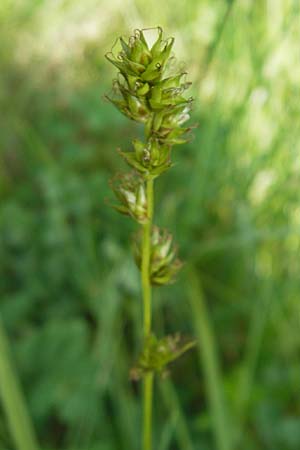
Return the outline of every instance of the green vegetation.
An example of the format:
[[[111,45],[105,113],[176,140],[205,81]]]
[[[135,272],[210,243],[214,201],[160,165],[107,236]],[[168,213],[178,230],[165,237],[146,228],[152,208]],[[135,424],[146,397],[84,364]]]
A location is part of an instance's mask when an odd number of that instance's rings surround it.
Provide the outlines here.
[[[140,383],[130,381],[128,372],[140,353],[142,305],[139,273],[131,257],[128,236],[137,230],[133,223],[117,214],[106,204],[113,201],[108,182],[111,176],[127,167],[114,149],[128,150],[137,133],[135,124],[118,113],[104,97],[110,90],[113,71],[104,56],[117,35],[126,35],[134,28],[161,25],[169,36],[175,36],[175,54],[188,68],[194,102],[193,120],[199,124],[193,142],[174,149],[176,165],[155,182],[157,223],[172,230],[183,260],[187,262],[174,285],[155,290],[152,315],[158,337],[179,331],[198,340],[196,349],[182,356],[170,369],[170,377],[155,382],[153,420],[155,450],[296,450],[300,449],[299,274],[300,222],[299,189],[300,130],[297,121],[300,102],[299,24],[300,6],[296,0],[262,1],[201,0],[160,2],[153,0],[119,1],[73,0],[59,2],[27,0],[21,2],[3,1],[0,6],[0,97],[2,116],[0,126],[0,315],[9,340],[9,350],[42,450],[139,450],[142,418]],[[0,405],[0,449],[18,450],[4,401]]]

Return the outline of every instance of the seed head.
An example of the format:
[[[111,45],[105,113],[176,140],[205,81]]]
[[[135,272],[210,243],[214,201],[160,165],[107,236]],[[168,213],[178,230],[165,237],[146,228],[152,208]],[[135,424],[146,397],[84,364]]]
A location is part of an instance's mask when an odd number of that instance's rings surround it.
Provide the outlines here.
[[[189,120],[193,99],[184,95],[191,83],[186,81],[186,72],[172,68],[170,63],[173,58],[171,54],[174,38],[164,39],[162,29],[157,27],[157,38],[153,45],[149,46],[144,34],[144,30],[135,30],[134,34],[126,41],[122,36],[119,40],[120,49],[115,55],[112,51],[105,56],[119,70],[119,74],[113,85],[116,96],[108,98],[121,112],[129,118],[145,125],[146,142],[133,142],[134,151],[120,153],[130,166],[134,167],[144,177],[154,177],[159,175],[171,166],[170,159],[171,146],[187,142],[191,127],[182,126]]]

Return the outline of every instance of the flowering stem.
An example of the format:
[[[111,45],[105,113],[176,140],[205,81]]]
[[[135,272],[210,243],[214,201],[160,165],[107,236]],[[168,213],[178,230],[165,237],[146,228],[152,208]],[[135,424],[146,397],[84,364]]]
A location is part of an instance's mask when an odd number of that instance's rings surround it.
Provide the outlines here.
[[[151,320],[152,316],[151,305],[151,291],[150,268],[150,262],[151,240],[151,233],[153,214],[153,180],[151,179],[147,181],[147,209],[148,221],[143,227],[142,257],[141,275],[142,279],[143,301],[143,317],[144,339],[148,339],[147,338],[151,332]]]
[[[151,284],[161,286],[172,282],[182,265],[176,254],[176,249],[172,248],[172,237],[167,231],[152,227],[154,205],[153,180],[171,167],[171,149],[173,145],[182,144],[188,141],[186,134],[190,132],[191,127],[181,127],[188,119],[193,98],[184,98],[183,93],[191,84],[185,81],[185,71],[175,72],[170,76],[169,72],[172,48],[174,43],[174,38],[164,39],[162,27],[157,27],[157,38],[153,45],[149,46],[142,30],[136,29],[127,42],[121,37],[119,41],[120,47],[117,56],[110,52],[105,56],[119,71],[121,75],[114,83],[114,92],[118,93],[118,98],[108,98],[123,114],[132,120],[144,124],[144,140],[135,139],[132,143],[134,151],[120,152],[125,161],[135,170],[134,175],[124,177],[123,183],[113,190],[122,204],[114,206],[118,211],[135,219],[138,223],[143,224],[142,243],[138,240],[135,247],[137,259],[141,270],[141,276],[143,300],[143,329],[144,347],[136,369],[137,378],[144,375],[143,392],[143,433],[142,450],[152,450],[152,412],[154,371],[161,372],[165,365],[175,359],[188,349],[191,345],[179,345],[178,336],[168,337],[158,340],[152,332],[152,315]],[[156,256],[151,261],[151,254]]]
[[[141,275],[142,279],[143,301],[143,320],[144,340],[146,341],[151,332],[152,309],[151,298],[150,260],[151,244],[151,234],[153,215],[154,204],[153,185],[153,179],[149,179],[147,182],[147,202],[148,222],[143,227],[142,258]],[[143,389],[144,390],[143,397],[143,450],[151,450],[152,446],[152,414],[153,392],[153,373],[150,372],[145,375]]]

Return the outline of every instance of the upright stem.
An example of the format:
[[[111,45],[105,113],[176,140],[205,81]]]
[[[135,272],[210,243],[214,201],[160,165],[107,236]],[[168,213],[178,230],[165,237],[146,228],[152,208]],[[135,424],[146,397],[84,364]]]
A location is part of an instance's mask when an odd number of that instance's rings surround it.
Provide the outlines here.
[[[143,227],[142,257],[141,275],[142,277],[143,303],[143,319],[144,339],[148,339],[147,338],[151,332],[151,322],[152,318],[151,303],[151,292],[150,269],[150,263],[151,241],[151,233],[153,213],[153,180],[147,180],[147,193],[148,215],[149,219],[147,223]]]
[[[143,304],[143,323],[144,339],[145,343],[151,332],[152,311],[151,292],[150,267],[151,245],[151,235],[154,205],[153,186],[153,180],[151,179],[147,181],[147,193],[148,215],[149,220],[143,227],[142,256],[141,276],[142,278]],[[149,372],[145,375],[143,389],[143,450],[152,450],[152,420],[153,386],[153,374]]]
[[[29,414],[28,413],[22,391],[12,365],[9,353],[9,345],[0,319],[0,397],[10,430],[13,441],[17,450],[37,450],[38,446]]]

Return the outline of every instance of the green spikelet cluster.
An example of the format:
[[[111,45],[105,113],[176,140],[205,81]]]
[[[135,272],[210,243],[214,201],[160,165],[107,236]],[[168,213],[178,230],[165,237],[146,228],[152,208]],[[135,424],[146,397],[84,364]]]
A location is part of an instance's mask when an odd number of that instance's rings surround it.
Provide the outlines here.
[[[133,35],[126,41],[123,37],[119,37],[119,51],[107,53],[106,57],[118,70],[117,78],[113,83],[113,97],[106,97],[128,118],[144,125],[144,140],[138,139],[133,140],[131,150],[118,152],[133,170],[130,174],[119,175],[112,180],[111,185],[119,204],[112,206],[121,213],[131,217],[142,226],[142,232],[137,234],[134,246],[135,259],[139,268],[146,273],[149,285],[160,286],[174,282],[182,264],[177,255],[177,249],[173,244],[173,239],[170,233],[152,225],[153,198],[147,192],[151,185],[153,191],[153,180],[171,167],[171,150],[174,145],[186,143],[189,139],[191,127],[183,126],[189,119],[193,99],[184,95],[191,83],[186,81],[186,72],[176,69],[175,59],[172,54],[174,38],[164,39],[162,28],[156,27],[156,39],[152,46],[148,45],[145,35],[145,30],[135,30]],[[180,339],[176,336],[176,346],[165,344],[173,342],[171,336],[158,341],[148,329],[145,334],[144,348],[141,354],[138,373],[142,374],[147,371],[156,371],[161,373],[163,366],[181,354],[183,349],[189,349],[189,345],[180,347]],[[146,303],[151,297],[151,293],[146,293]],[[163,347],[166,351],[162,352]]]
[[[154,226],[152,229],[151,239],[150,272],[150,278],[153,285],[159,286],[172,283],[176,281],[176,276],[183,264],[181,260],[177,256],[177,248],[172,245],[172,235],[166,230]],[[134,254],[138,267],[141,267],[141,261],[142,259],[139,235],[134,244]]]
[[[119,69],[119,76],[114,82],[114,88],[117,98],[108,98],[125,116],[145,125],[145,141],[133,140],[133,150],[121,153],[128,164],[146,178],[155,178],[171,166],[171,146],[187,142],[191,127],[184,127],[185,122],[189,120],[193,99],[184,97],[184,93],[191,83],[185,81],[186,72],[182,71],[177,72],[172,63],[174,59],[170,54],[174,43],[174,38],[164,39],[162,30],[159,26],[157,30],[158,34],[157,39],[151,48],[149,48],[142,30],[136,30],[127,43],[120,37],[121,51],[115,56],[111,53],[106,55],[107,59]]]
[[[170,363],[194,346],[194,342],[191,341],[184,343],[179,333],[175,334],[175,335],[163,337],[162,339],[157,339],[154,335],[150,335],[147,341],[147,344],[140,356],[137,364],[131,371],[131,379],[137,380],[144,376],[148,372],[155,371],[163,375],[167,373],[166,368],[165,370],[166,365]]]

